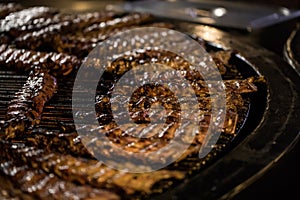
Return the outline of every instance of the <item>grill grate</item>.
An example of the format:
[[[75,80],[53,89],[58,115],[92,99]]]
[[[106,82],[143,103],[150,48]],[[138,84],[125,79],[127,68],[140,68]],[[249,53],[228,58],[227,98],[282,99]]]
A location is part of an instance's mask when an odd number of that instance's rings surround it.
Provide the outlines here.
[[[4,120],[7,107],[7,106],[11,99],[13,99],[14,96],[17,91],[22,87],[25,82],[27,78],[27,76],[25,75],[21,75],[13,71],[7,71],[4,67],[0,67],[0,120]]]

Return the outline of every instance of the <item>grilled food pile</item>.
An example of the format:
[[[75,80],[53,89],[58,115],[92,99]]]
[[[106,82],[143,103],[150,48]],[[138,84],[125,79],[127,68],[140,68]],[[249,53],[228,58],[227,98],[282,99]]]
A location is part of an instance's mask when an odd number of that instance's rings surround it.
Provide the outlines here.
[[[146,131],[151,135],[161,135],[150,140],[139,140],[124,134],[124,130],[119,129],[113,119],[109,104],[115,99],[100,94],[104,91],[111,91],[117,79],[140,62],[155,62],[172,66],[181,66],[187,77],[192,82],[197,97],[202,97],[199,106],[206,112],[193,142],[178,161],[160,170],[147,173],[127,173],[112,169],[97,161],[81,142],[81,138],[76,131],[72,117],[72,89],[77,71],[93,48],[100,42],[119,32],[137,27],[150,27],[177,28],[168,22],[159,22],[149,14],[131,13],[116,13],[108,11],[80,13],[75,14],[63,13],[57,9],[44,6],[25,8],[17,4],[9,4],[0,4],[0,67],[1,95],[0,118],[1,122],[0,137],[0,199],[132,199],[147,198],[161,193],[197,173],[223,151],[237,134],[247,115],[249,100],[248,95],[257,91],[256,83],[263,81],[262,77],[244,77],[231,62],[235,55],[235,51],[212,50],[207,43],[199,38],[193,38],[209,51],[223,78],[226,89],[226,117],[221,136],[213,151],[203,159],[198,159],[198,152],[204,139],[210,121],[211,105],[208,91],[203,79],[193,77],[185,60],[171,53],[148,50],[136,55],[117,59],[107,73],[106,86],[98,87],[99,93],[95,98],[95,107],[99,124],[108,130],[108,138],[128,151],[153,151],[167,144],[172,138],[174,130],[171,128],[163,134],[154,125]],[[135,92],[129,106],[134,121],[139,124],[148,123],[148,119],[140,109],[148,109],[155,96],[168,97],[173,93],[161,87],[147,86]],[[181,111],[176,103],[172,99],[161,103],[165,109],[174,111],[165,121],[176,128]],[[107,156],[115,156],[108,149]],[[138,101],[142,97],[149,97],[144,101]],[[156,115],[164,115],[163,112]]]

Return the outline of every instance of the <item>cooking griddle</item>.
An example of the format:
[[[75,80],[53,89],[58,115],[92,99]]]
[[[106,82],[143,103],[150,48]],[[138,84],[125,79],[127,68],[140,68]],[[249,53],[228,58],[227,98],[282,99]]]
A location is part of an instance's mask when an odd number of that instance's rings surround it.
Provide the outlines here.
[[[179,23],[178,29],[185,32],[196,35],[204,39],[209,50],[216,51],[223,49],[230,49],[238,52],[233,58],[231,62],[235,65],[244,77],[263,75],[267,81],[266,85],[260,85],[257,93],[249,97],[249,107],[244,117],[245,121],[240,126],[235,137],[227,137],[221,136],[219,144],[206,158],[207,162],[194,171],[191,176],[186,178],[184,182],[175,182],[174,187],[164,189],[165,182],[158,183],[155,187],[158,192],[162,187],[164,190],[163,194],[156,193],[148,198],[161,199],[181,198],[188,199],[210,199],[231,197],[242,189],[246,187],[263,173],[293,145],[298,138],[300,128],[297,124],[299,117],[299,90],[300,78],[282,59],[270,52],[245,40],[241,40],[219,30],[205,26],[183,23]],[[67,96],[71,94],[72,80],[63,80],[65,81],[57,95],[45,107],[41,123],[37,128],[44,129],[51,131],[58,131],[63,130],[72,126],[71,99]],[[27,75],[21,75],[12,71],[6,71],[1,68],[1,104],[0,119],[3,120],[5,107],[16,91],[22,86],[26,79]],[[191,160],[187,163],[200,162]]]

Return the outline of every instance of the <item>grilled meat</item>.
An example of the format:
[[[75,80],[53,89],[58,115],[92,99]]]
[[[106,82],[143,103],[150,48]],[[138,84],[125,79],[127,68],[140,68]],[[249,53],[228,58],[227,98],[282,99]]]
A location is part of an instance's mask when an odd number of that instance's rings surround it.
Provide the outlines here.
[[[87,56],[87,53],[93,49],[97,42],[101,41],[105,39],[114,33],[117,33],[117,31],[124,30],[128,29],[128,27],[146,22],[151,19],[150,15],[144,14],[130,14],[122,17],[109,20],[107,19],[111,18],[112,13],[105,13],[100,19],[98,16],[98,23],[93,23],[93,25],[86,27],[82,32],[78,31],[83,27],[88,24],[86,17],[79,16],[70,22],[69,23],[63,22],[49,26],[41,30],[26,34],[20,37],[15,40],[15,44],[20,48],[28,48],[34,50],[53,50],[55,51],[73,54],[82,57]],[[66,34],[73,31],[72,35]],[[91,18],[92,22],[96,21],[92,18]],[[91,13],[86,15],[88,16],[92,15]]]
[[[36,23],[39,18],[49,18],[54,16],[58,11],[58,10],[53,8],[40,6],[41,7],[33,7],[25,9],[8,14],[5,18],[0,20],[0,33],[4,34],[12,39],[15,37],[19,36],[20,34],[24,32],[24,26],[26,31],[26,27],[31,26],[41,26]]]
[[[1,141],[0,146],[5,155],[0,159],[1,167],[1,171],[7,176],[13,179],[22,191],[41,198],[49,192],[49,189],[58,183],[65,185],[72,185],[76,188],[88,189],[86,192],[73,194],[79,199],[86,199],[89,194],[87,191],[92,192],[92,195],[99,198],[116,199],[117,195],[112,193],[112,191],[126,194],[143,193],[150,193],[152,188],[155,183],[161,180],[176,179],[180,179],[184,178],[184,172],[177,171],[169,172],[165,170],[160,170],[152,173],[138,174],[133,174],[121,172],[109,168],[95,160],[88,160],[65,155],[52,153],[24,144],[24,142],[17,142]],[[55,195],[63,195],[77,191],[69,187],[59,189],[64,190]],[[54,194],[49,194],[51,198],[56,199]],[[106,198],[101,196],[107,194]],[[42,181],[43,178],[47,180]],[[106,191],[110,189],[111,192]],[[32,178],[26,178],[27,176]]]
[[[28,31],[28,33],[22,35],[15,39],[14,44],[19,48],[24,48],[34,50],[45,50],[50,51],[54,49],[56,40],[54,39],[70,32],[76,33],[74,32],[80,32],[84,28],[92,24],[97,23],[104,22],[112,18],[115,14],[111,12],[93,12],[91,13],[87,13],[75,15],[60,15],[49,20],[49,25],[44,28],[34,31]]]
[[[137,20],[136,24],[130,25],[132,24],[128,24],[128,26],[124,26],[118,25],[120,26],[112,27],[108,26],[102,29],[99,28],[98,32],[96,31],[91,34],[96,35],[92,37],[88,34],[78,35],[66,35],[56,36],[55,41],[55,47],[53,47],[56,51],[71,54],[77,55],[79,57],[83,57],[87,56],[90,51],[94,49],[97,44],[102,41],[120,32],[128,30],[134,28],[150,26],[151,27],[166,28],[170,28],[174,27],[171,24],[167,23],[150,23],[142,24],[138,25],[139,21]]]
[[[12,68],[18,71],[29,72],[32,68],[32,66],[40,66],[46,70],[51,74],[55,76],[62,76],[70,74],[73,70],[79,68],[81,61],[77,57],[61,53],[49,52],[51,53],[39,52],[22,49],[16,49],[4,44],[0,46],[0,65],[5,66],[8,68]]]
[[[52,97],[56,90],[56,80],[53,76],[49,75],[46,71],[36,66],[29,75],[28,79],[22,89],[16,93],[15,97],[10,103],[8,107],[6,117],[6,121],[4,126],[6,138],[15,137],[16,134],[23,134],[26,130],[34,125],[40,119],[43,109],[45,103]]]
[[[114,29],[122,27],[128,27],[132,25],[136,25],[144,23],[153,18],[148,14],[132,13],[134,14],[129,14],[122,17],[113,19],[106,22],[103,22],[98,24],[94,24],[88,27],[83,30],[83,34],[84,36],[88,36],[94,38],[96,38],[99,34],[100,31],[104,36],[106,32],[112,30],[110,29]]]
[[[8,180],[0,183],[6,184],[2,188],[4,194],[10,199],[31,199],[51,199],[55,200],[66,199],[86,199],[84,200],[92,199],[115,200],[120,199],[120,197],[114,193],[107,190],[93,188],[87,185],[81,185],[67,181],[61,179],[52,173],[46,172],[41,169],[35,169],[27,165],[29,164],[22,165],[16,161],[8,162],[1,160],[1,168],[4,173],[0,176]],[[15,173],[11,173],[12,170]]]

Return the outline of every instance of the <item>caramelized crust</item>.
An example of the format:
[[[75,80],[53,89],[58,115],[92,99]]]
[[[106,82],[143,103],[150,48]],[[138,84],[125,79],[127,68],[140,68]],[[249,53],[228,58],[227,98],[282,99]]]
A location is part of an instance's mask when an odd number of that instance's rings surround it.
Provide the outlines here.
[[[17,37],[19,34],[23,32],[24,28],[26,29],[26,27],[31,25],[32,27],[34,24],[38,25],[35,22],[36,19],[43,18],[47,18],[51,17],[58,12],[58,10],[53,8],[40,6],[41,7],[33,7],[25,9],[8,14],[5,18],[0,20],[0,32],[3,32],[7,34],[12,37]]]
[[[64,76],[69,74],[80,66],[81,62],[76,56],[61,53],[49,52],[51,53],[33,51],[24,49],[16,49],[11,47],[7,45],[0,45],[0,65],[17,70],[17,71],[26,72],[30,71],[32,68],[32,66],[40,66],[51,74],[55,76]]]
[[[6,138],[10,138],[15,137],[16,134],[23,134],[27,130],[39,122],[45,103],[53,96],[56,91],[56,79],[45,71],[38,67],[35,67],[31,72],[26,82],[20,91],[15,94],[15,97],[10,103],[7,110],[5,125],[4,124]]]
[[[27,33],[21,35],[15,39],[14,44],[19,48],[24,48],[33,50],[37,50],[41,49],[51,51],[53,47],[53,43],[55,43],[55,38],[68,33],[73,31],[73,33],[82,31],[82,29],[92,24],[97,23],[104,22],[112,18],[115,14],[111,12],[95,12],[91,13],[86,13],[75,15],[65,15],[59,14],[48,20],[48,24],[41,28],[36,30],[32,29],[25,29]],[[36,24],[41,24],[40,22]]]

